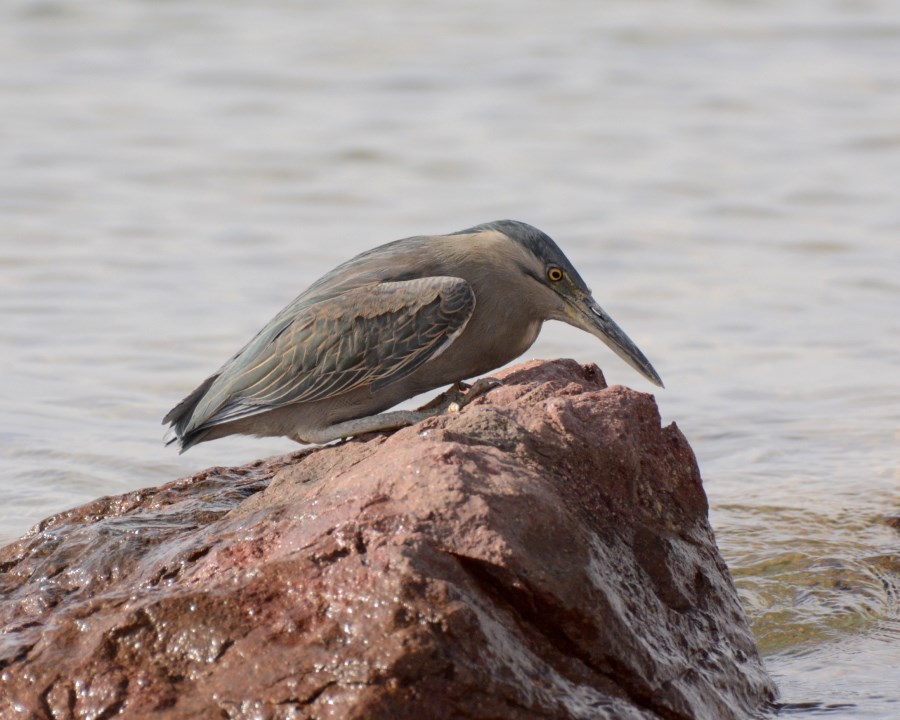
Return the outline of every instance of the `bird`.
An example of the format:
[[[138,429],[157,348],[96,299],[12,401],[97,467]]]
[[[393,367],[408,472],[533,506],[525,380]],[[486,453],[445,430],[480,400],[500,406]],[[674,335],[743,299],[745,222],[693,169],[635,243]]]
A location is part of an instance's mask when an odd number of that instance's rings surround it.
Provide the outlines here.
[[[592,297],[590,289],[556,243],[545,233],[524,222],[500,219],[446,235],[416,236],[398,240],[365,251],[322,276],[279,313],[240,350],[178,404],[164,418],[182,452],[199,443],[231,435],[284,436],[305,444],[324,444],[344,438],[405,427],[447,409],[447,403],[433,403],[417,410],[386,411],[406,399],[448,385],[464,391],[464,381],[488,373],[519,357],[534,343],[545,320],[559,320],[596,336],[632,368],[660,388],[664,384],[646,357]],[[489,380],[464,394],[468,398],[491,389],[496,382]]]

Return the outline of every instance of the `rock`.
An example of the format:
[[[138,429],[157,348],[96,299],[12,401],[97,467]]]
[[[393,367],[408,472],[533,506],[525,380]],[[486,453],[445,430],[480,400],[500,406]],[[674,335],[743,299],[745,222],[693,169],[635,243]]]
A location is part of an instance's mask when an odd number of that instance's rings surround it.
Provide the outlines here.
[[[434,718],[728,719],[754,716],[775,696],[707,519],[707,503],[694,455],[675,424],[662,428],[653,397],[619,386],[607,388],[598,367],[557,361],[527,363],[502,372],[505,384],[462,410],[386,436],[372,436],[231,469],[217,468],[156,488],[100,500],[49,518],[0,552],[0,718],[11,718]]]

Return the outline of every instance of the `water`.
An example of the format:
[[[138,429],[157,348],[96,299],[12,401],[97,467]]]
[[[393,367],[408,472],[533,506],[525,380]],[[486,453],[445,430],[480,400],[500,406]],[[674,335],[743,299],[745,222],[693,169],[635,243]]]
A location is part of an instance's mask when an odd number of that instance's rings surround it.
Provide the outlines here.
[[[0,461],[0,541],[11,540],[45,515],[93,498],[166,481],[213,464],[230,464],[293,449],[289,441],[230,439],[201,446],[181,457],[161,445],[160,417],[311,281],[341,260],[377,243],[420,232],[447,232],[501,216],[527,220],[554,235],[593,287],[597,298],[649,356],[668,386],[657,395],[665,420],[678,422],[700,457],[714,524],[789,716],[900,718],[900,532],[884,520],[900,512],[900,204],[900,7],[892,0],[705,2],[415,3],[397,0],[368,4],[216,0],[176,3],[100,0],[8,0],[0,10]],[[598,361],[611,381],[653,389],[590,336],[550,323],[528,355]]]

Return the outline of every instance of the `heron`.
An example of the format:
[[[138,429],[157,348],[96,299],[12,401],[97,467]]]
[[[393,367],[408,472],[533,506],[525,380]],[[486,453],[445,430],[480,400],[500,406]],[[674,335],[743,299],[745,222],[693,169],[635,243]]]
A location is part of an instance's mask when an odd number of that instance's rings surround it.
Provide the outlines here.
[[[447,410],[447,402],[435,402],[417,410],[386,411],[409,398],[450,384],[463,394],[462,404],[495,385],[491,378],[467,388],[464,381],[484,375],[520,356],[534,343],[545,320],[559,320],[596,336],[632,368],[660,388],[664,383],[642,352],[592,297],[591,291],[567,257],[548,235],[523,221],[499,220],[445,235],[416,236],[394,241],[363,252],[321,277],[265,325],[256,336],[170,411],[162,422],[171,426],[182,453],[196,444],[234,434],[287,437],[304,444],[322,444],[368,433],[395,430]]]

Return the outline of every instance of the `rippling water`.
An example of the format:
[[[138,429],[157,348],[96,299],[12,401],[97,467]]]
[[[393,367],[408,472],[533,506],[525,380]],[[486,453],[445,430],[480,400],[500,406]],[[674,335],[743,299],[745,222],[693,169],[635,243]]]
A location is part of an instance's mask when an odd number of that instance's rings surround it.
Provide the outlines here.
[[[867,718],[900,718],[900,530],[889,521],[900,513],[900,202],[900,7],[892,0],[708,2],[415,3],[399,0],[370,4],[209,1],[11,0],[0,9],[0,475],[0,540],[10,540],[45,515],[95,497],[165,481],[212,464],[234,463],[294,448],[288,441],[223,440],[179,456],[161,445],[160,417],[311,281],[341,260],[382,241],[424,232],[446,232],[504,216],[530,221],[557,238],[605,306],[653,361],[669,388],[657,394],[665,420],[677,420],[698,453],[712,507],[712,521],[790,715]],[[588,335],[550,323],[529,355],[599,361],[611,381],[652,389]]]

